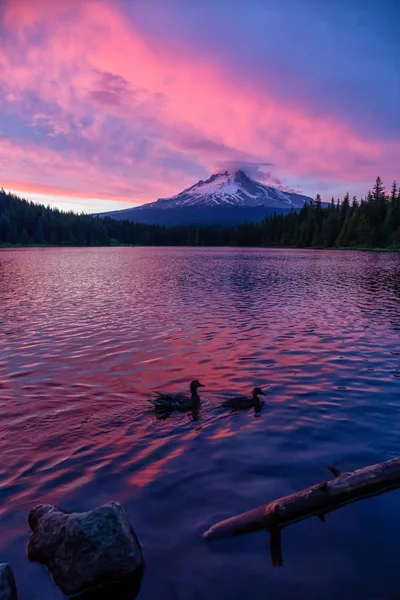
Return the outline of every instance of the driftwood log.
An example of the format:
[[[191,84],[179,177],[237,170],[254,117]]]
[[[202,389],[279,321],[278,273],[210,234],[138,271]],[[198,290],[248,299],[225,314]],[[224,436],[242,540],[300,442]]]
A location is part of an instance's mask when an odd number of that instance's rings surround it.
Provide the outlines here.
[[[283,562],[281,550],[281,530],[287,526],[312,516],[317,516],[324,522],[325,514],[348,504],[370,496],[374,496],[400,487],[400,456],[393,459],[360,469],[350,473],[342,473],[334,467],[327,467],[334,476],[333,480],[323,482],[266,504],[247,512],[220,522],[214,525],[203,534],[203,539],[207,541],[232,536],[245,534],[261,530],[265,530],[271,533],[270,548],[273,566],[281,566]]]

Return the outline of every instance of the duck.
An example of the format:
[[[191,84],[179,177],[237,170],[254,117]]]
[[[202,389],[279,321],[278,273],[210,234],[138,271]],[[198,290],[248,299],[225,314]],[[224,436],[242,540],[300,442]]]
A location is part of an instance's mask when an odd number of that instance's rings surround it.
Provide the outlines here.
[[[190,384],[190,389],[191,395],[187,396],[183,394],[165,393],[157,392],[157,397],[148,401],[155,406],[156,410],[171,411],[176,410],[182,412],[199,408],[200,404],[200,398],[197,390],[201,387],[206,387],[197,380],[193,380]]]
[[[263,403],[263,401],[259,399],[259,395],[265,396],[266,394],[260,388],[256,387],[252,390],[252,394],[250,397],[244,396],[235,397],[227,400],[222,403],[222,407],[228,407],[237,410],[249,408],[253,407],[255,408],[260,407]]]

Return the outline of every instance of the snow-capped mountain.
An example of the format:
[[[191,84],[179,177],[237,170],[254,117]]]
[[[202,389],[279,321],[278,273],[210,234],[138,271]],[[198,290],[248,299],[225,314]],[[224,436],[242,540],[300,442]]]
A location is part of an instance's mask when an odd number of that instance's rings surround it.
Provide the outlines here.
[[[184,207],[205,206],[209,207],[222,206],[241,206],[245,207],[266,206],[276,208],[301,208],[307,202],[312,199],[295,193],[284,192],[275,188],[264,185],[245,174],[241,169],[233,173],[227,172],[215,174],[205,181],[202,180],[173,197],[161,198],[153,203],[145,205],[138,208],[155,208],[164,209]]]
[[[299,209],[307,202],[312,201],[309,197],[294,193],[286,192],[264,185],[245,174],[241,169],[232,173],[227,172],[215,174],[205,181],[201,181],[170,198],[162,198],[152,203],[132,208],[99,214],[100,217],[111,217],[118,220],[126,220],[142,223],[151,223],[168,226],[177,225],[197,225],[232,226],[245,222],[253,222],[260,221],[270,214],[276,213],[286,213],[290,211]]]

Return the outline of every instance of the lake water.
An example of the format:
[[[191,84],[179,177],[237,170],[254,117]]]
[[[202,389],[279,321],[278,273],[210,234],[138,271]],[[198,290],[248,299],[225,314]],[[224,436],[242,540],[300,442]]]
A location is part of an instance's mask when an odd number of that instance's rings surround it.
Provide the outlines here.
[[[351,470],[400,455],[400,255],[358,252],[252,249],[142,248],[1,249],[0,255],[0,561],[8,561],[14,569],[21,600],[54,600],[62,598],[44,567],[27,562],[24,549],[30,534],[25,520],[30,509],[41,501],[81,512],[115,499],[124,505],[142,543],[146,564],[139,600],[345,599],[399,599],[398,542],[400,535],[400,490],[355,503],[328,515],[324,524],[314,517],[283,530],[284,567],[272,568],[268,534],[263,532],[206,545],[200,535],[215,522],[331,477],[325,465]],[[149,410],[147,399],[154,390],[184,391],[195,377],[205,384],[200,415],[178,414],[162,420]],[[269,392],[264,408],[232,414],[220,408],[220,403],[231,395],[250,392],[256,384]]]

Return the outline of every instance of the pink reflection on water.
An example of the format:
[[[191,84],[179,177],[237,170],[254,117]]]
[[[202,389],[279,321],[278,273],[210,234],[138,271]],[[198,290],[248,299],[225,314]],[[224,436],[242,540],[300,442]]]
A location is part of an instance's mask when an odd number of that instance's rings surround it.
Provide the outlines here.
[[[277,497],[314,480],[316,468],[336,461],[348,469],[397,451],[399,419],[397,380],[399,348],[397,324],[400,320],[397,257],[377,258],[355,252],[358,276],[346,253],[185,249],[115,248],[0,252],[0,272],[5,283],[0,288],[0,450],[0,518],[2,549],[24,546],[20,540],[27,534],[26,515],[37,502],[49,502],[81,510],[112,499],[126,503],[134,515],[143,513],[143,534],[152,536],[153,514],[160,514],[159,502],[180,515],[182,531],[163,531],[165,535],[199,536],[193,524],[221,518],[222,505],[245,510],[268,496]],[[202,406],[198,415],[173,414],[164,420],[157,419],[146,401],[156,391],[187,392],[191,379],[198,378],[207,386],[201,390]],[[231,396],[250,393],[256,384],[268,391],[262,412],[231,413],[220,408],[221,401]]]

